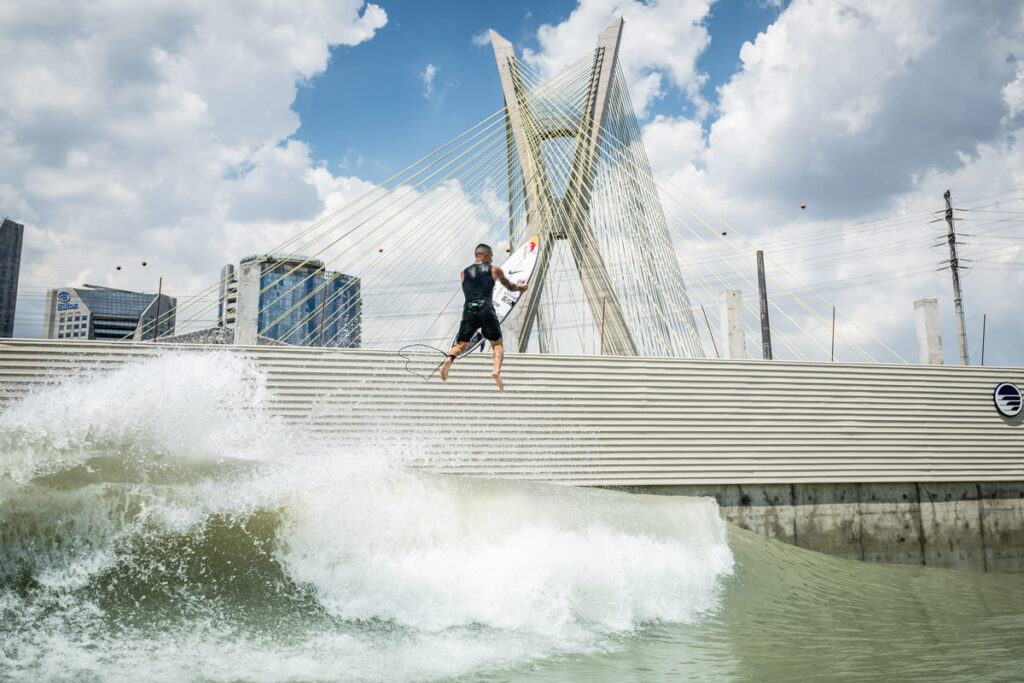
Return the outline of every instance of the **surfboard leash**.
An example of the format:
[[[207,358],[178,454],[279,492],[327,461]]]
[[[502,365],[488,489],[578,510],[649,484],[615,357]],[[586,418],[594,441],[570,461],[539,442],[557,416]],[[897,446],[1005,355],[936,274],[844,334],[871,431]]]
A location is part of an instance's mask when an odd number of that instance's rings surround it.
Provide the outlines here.
[[[400,348],[398,351],[399,355],[405,360],[405,368],[407,372],[421,378],[425,381],[429,381],[439,370],[450,354],[436,347],[427,344],[419,343],[415,343]],[[444,357],[434,368],[430,374],[426,376],[409,366],[416,359],[408,354],[407,351],[416,347],[422,347],[439,353]]]
[[[449,354],[443,350],[427,344],[419,343],[415,343],[400,348],[398,351],[399,355],[406,361],[405,366],[406,371],[421,378],[428,382],[439,370],[443,364],[444,360],[448,358]],[[410,367],[410,363],[415,359],[406,354],[407,350],[415,347],[422,347],[440,353],[444,358],[437,365],[430,374],[425,376]],[[479,343],[475,344],[460,355],[453,358],[453,362],[462,358],[475,351],[482,351],[485,347],[485,341],[481,340]]]

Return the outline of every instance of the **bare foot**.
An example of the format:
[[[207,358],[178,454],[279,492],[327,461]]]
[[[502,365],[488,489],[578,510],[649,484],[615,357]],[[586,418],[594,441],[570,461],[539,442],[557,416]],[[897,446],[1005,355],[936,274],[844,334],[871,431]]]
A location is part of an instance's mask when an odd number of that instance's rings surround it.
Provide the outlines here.
[[[503,391],[503,381],[499,371],[494,369],[491,374],[497,384],[500,391]]]
[[[452,362],[451,358],[447,358],[444,362],[441,367],[440,372],[440,377],[442,381],[447,381]]]

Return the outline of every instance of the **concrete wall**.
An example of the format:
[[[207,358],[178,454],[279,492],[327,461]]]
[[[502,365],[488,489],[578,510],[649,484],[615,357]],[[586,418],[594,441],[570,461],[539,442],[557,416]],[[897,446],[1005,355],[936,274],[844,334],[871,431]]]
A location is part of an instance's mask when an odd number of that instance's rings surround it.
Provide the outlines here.
[[[504,369],[506,392],[498,392],[490,376],[489,354],[476,354],[457,363],[448,382],[425,381],[408,370],[430,375],[444,357],[437,353],[411,354],[408,361],[395,351],[299,348],[278,346],[222,347],[39,340],[0,341],[0,406],[38,385],[64,380],[78,372],[94,373],[163,353],[230,353],[248,356],[263,374],[270,396],[266,408],[307,431],[326,433],[352,444],[373,444],[385,427],[393,446],[421,456],[424,463],[444,472],[602,486],[727,484],[1003,482],[1024,481],[1024,415],[1006,419],[994,408],[992,392],[1002,380],[1024,384],[1023,368],[890,365],[743,360],[589,357],[509,354]],[[439,415],[468,414],[473,419],[439,422]]]
[[[275,346],[226,347],[43,340],[0,340],[0,407],[39,386],[64,381],[78,373],[99,374],[164,353],[228,353],[248,356],[264,377],[268,393],[267,410],[306,431],[326,434],[356,448],[374,448],[384,441],[411,465],[446,473],[543,481],[582,486],[648,487],[659,492],[715,496],[726,519],[763,535],[842,557],[978,570],[1020,571],[1024,535],[1024,415],[1005,419],[993,406],[992,391],[1002,380],[1024,384],[1024,368],[872,365],[770,361],[508,355],[505,368],[506,392],[498,392],[490,378],[490,355],[477,354],[456,364],[449,382],[426,381],[408,371],[429,375],[444,356],[414,353],[408,360],[391,350],[310,349]]]
[[[887,563],[918,564],[931,567],[985,572],[1024,572],[1024,481],[996,483],[885,483],[629,487],[625,490],[644,493],[714,497],[724,519],[752,532],[807,549],[849,559]]]

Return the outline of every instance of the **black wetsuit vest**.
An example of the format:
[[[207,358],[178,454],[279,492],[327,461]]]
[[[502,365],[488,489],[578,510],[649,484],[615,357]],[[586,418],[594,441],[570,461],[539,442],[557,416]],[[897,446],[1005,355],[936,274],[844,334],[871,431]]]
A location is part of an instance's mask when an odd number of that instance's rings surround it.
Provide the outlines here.
[[[475,263],[464,269],[463,275],[462,289],[467,303],[477,301],[491,301],[495,282],[492,272],[492,264],[486,263]]]

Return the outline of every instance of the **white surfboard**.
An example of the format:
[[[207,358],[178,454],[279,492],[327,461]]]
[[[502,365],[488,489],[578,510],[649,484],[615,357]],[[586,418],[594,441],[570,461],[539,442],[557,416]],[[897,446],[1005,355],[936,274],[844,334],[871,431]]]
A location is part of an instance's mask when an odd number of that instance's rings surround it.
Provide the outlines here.
[[[535,269],[539,252],[539,237],[534,237],[517,249],[500,267],[510,282],[514,284],[520,281],[528,284]],[[510,291],[504,287],[501,283],[496,281],[492,294],[492,303],[499,322],[503,322],[519,300],[522,293]],[[466,351],[456,358],[460,358],[476,350],[483,350],[486,345],[486,340],[483,336],[482,330],[477,329],[471,338]],[[455,335],[449,348],[453,347],[457,342],[458,330]]]

